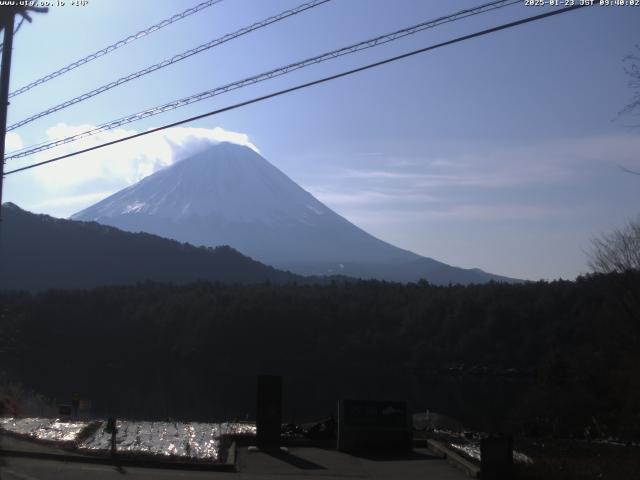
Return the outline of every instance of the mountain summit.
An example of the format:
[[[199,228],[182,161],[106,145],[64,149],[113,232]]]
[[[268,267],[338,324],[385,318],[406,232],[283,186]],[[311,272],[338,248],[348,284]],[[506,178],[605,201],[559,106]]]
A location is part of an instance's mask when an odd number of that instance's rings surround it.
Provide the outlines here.
[[[73,220],[93,221],[133,232],[146,232],[197,245],[211,246],[230,245],[244,254],[262,262],[302,274],[339,274],[402,281],[413,281],[424,278],[434,283],[468,283],[510,279],[489,274],[477,269],[461,269],[403,250],[376,238],[349,222],[316,199],[252,149],[232,143],[223,142],[147,177],[135,184],[72,216]]]

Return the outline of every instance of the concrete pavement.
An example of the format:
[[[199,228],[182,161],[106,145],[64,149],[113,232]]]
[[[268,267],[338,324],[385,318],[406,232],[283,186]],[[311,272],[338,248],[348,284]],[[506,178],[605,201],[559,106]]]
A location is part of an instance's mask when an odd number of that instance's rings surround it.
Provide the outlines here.
[[[286,478],[317,478],[321,480],[368,479],[380,480],[389,479],[399,480],[403,479],[460,480],[469,478],[461,471],[449,465],[446,461],[432,455],[427,450],[417,449],[411,455],[399,457],[357,457],[335,451],[309,447],[291,448],[289,452],[275,453],[249,452],[246,447],[239,447],[237,454],[238,473],[170,470],[151,468],[123,467],[23,458],[0,457],[0,480],[78,480],[88,478],[97,480],[119,478],[123,475],[141,480],[152,479],[180,479],[271,480]]]
[[[71,450],[63,448],[54,444],[49,444],[22,439],[4,434],[0,434],[0,449],[13,450],[28,452],[51,454],[82,456]]]
[[[248,452],[246,447],[239,447],[237,463],[240,473],[237,478],[245,475],[247,479],[300,477],[309,478],[315,477],[326,479],[363,478],[379,480],[392,479],[407,479],[458,480],[468,478],[464,473],[448,464],[445,460],[434,455],[426,449],[415,449],[411,454],[390,456],[353,456],[336,451],[316,448],[292,448],[287,452],[272,453]]]
[[[3,436],[1,446],[6,449],[43,453],[57,453],[74,456],[73,461],[67,461],[25,457],[0,456],[0,480],[77,480],[89,478],[98,480],[119,478],[123,475],[141,480],[152,479],[182,479],[267,480],[287,478],[316,478],[321,480],[348,479],[398,480],[402,479],[459,480],[468,479],[464,472],[455,468],[426,449],[415,449],[411,454],[391,456],[353,456],[329,449],[313,447],[290,447],[288,451],[262,452],[252,452],[245,446],[238,446],[236,452],[236,472],[196,471],[156,468],[148,468],[77,462],[77,456],[54,446]]]

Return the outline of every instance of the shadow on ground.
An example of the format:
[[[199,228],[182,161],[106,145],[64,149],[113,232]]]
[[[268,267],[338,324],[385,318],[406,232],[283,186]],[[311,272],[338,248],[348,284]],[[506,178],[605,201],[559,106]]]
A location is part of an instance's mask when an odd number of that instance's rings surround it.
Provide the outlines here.
[[[353,456],[372,461],[392,461],[431,460],[442,460],[441,456],[434,455],[415,451],[409,452],[384,453],[358,452],[351,453]]]
[[[288,452],[281,450],[274,450],[272,451],[263,451],[265,454],[277,459],[290,465],[303,470],[326,470],[326,467],[292,454]]]

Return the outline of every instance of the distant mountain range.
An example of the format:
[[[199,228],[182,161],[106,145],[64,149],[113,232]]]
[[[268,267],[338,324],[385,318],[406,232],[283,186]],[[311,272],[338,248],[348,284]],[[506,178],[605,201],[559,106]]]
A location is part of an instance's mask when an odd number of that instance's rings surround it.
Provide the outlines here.
[[[228,245],[258,261],[303,275],[339,275],[407,282],[423,278],[435,284],[459,283],[463,284],[493,281],[512,282],[516,280],[475,269],[462,269],[401,249],[370,235],[324,205],[251,148],[221,141],[204,151],[157,172],[72,216],[73,220],[93,221],[131,232],[146,232],[192,244],[208,246]]]
[[[244,284],[266,282],[282,283],[305,280],[301,277],[264,265],[241,254],[232,248],[225,246],[215,248],[197,247],[145,233],[129,233],[93,222],[81,222],[54,218],[46,215],[32,214],[11,203],[4,203],[2,210],[2,222],[0,226],[0,290],[23,290],[34,291],[52,288],[88,288],[107,285],[133,284],[149,280],[179,284],[202,280]]]

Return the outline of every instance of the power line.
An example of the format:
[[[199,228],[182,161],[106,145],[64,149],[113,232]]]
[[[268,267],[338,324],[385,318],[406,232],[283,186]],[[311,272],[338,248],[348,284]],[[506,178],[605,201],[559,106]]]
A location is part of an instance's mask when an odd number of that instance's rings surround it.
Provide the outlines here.
[[[640,171],[633,170],[620,165],[617,166],[624,172],[636,175],[640,175]]]
[[[34,144],[21,147],[11,151],[6,154],[6,159],[19,158],[19,157],[31,155],[32,154],[28,154],[20,155],[20,154],[28,150],[47,145],[51,143],[51,140],[47,140]],[[11,156],[15,154],[17,156]],[[49,147],[52,148],[54,147]],[[35,153],[37,152],[32,152]]]
[[[172,16],[160,22],[101,49],[51,73],[44,76],[8,94],[10,98],[21,94],[37,86],[64,74],[124,46],[134,41],[144,37],[165,27],[223,1],[224,0],[208,0]]]
[[[14,35],[19,31],[22,25],[26,18],[22,17],[18,25],[17,26],[14,31]]]
[[[6,172],[7,175],[23,171],[102,148],[126,141],[197,120],[229,111],[272,98],[351,75],[439,48],[511,28],[585,7],[586,5],[575,5],[518,20],[436,44],[353,69],[281,90],[222,108],[175,122],[143,132],[125,137],[81,150],[29,165]]]
[[[111,82],[38,113],[7,127],[7,131],[11,131],[35,120],[51,114],[105,92],[118,86],[176,63],[180,61],[215,47],[259,29],[280,21],[331,1],[332,0],[312,0],[312,1],[302,4],[292,9],[287,10],[246,27],[225,35],[193,48],[138,71],[127,75]]]
[[[434,28],[440,25],[519,3],[521,0],[498,0],[470,9],[466,9],[453,14],[428,21],[335,50],[247,78],[158,106],[117,119],[81,133],[39,145],[35,145],[24,150],[10,155],[6,159],[13,159],[27,156],[94,135],[101,132],[114,129],[126,124],[130,123],[191,104],[200,101],[295,71],[319,63],[391,42],[426,29]]]

